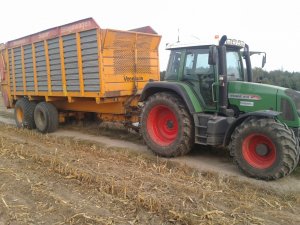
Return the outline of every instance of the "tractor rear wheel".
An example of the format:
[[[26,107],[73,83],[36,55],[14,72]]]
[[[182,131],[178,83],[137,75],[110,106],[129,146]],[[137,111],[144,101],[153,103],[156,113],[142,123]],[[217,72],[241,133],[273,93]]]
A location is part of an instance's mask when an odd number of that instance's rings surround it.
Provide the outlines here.
[[[22,98],[18,100],[17,99],[14,110],[14,116],[16,124],[17,127],[20,128],[22,127],[30,129],[34,129],[35,127],[34,116],[34,112],[36,105],[36,103],[28,100],[27,98]]]
[[[58,121],[58,112],[55,106],[49,103],[45,102],[41,102],[37,104],[37,105],[34,112],[34,118],[36,125],[37,129],[42,133],[50,133],[55,131],[56,130],[57,130],[59,122]]]
[[[270,118],[253,118],[243,122],[235,131],[232,136],[230,145],[229,147],[231,155],[238,166],[246,175],[259,179],[266,180],[274,180],[285,176],[291,173],[297,165],[299,160],[299,148],[298,143],[292,130],[290,130],[287,126],[276,121]]]
[[[182,100],[176,95],[172,93],[162,92],[149,97],[144,106],[141,115],[141,134],[148,147],[157,155],[165,157],[174,157],[186,154],[191,150],[194,142],[194,133],[193,122],[191,116],[188,112]]]

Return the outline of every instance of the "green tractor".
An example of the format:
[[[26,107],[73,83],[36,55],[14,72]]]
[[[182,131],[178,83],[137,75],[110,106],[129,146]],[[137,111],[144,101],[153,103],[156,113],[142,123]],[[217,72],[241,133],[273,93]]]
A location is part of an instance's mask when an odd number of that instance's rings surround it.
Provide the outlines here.
[[[248,45],[240,41],[229,39],[224,35],[217,45],[192,45],[186,46],[174,45],[168,48],[171,52],[164,82],[149,82],[144,89],[140,99],[144,104],[140,118],[141,133],[147,145],[155,154],[165,157],[174,157],[187,154],[195,143],[207,146],[221,146],[229,148],[230,154],[240,169],[248,176],[264,180],[274,180],[285,176],[291,173],[297,165],[299,160],[299,147],[298,138],[300,134],[300,92],[281,87],[252,82],[252,73],[250,56],[259,52],[250,52]],[[266,54],[263,52],[262,65],[266,63]]]

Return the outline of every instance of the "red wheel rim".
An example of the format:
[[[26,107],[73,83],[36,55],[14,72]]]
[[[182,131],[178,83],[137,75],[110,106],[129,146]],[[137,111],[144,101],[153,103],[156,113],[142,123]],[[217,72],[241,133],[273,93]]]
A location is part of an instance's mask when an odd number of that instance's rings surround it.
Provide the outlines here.
[[[178,131],[178,122],[176,116],[172,110],[168,107],[164,105],[158,105],[154,107],[153,107],[150,112],[148,116],[147,123],[147,129],[149,134],[151,138],[155,143],[160,145],[163,146],[167,146],[174,142],[177,137]]]
[[[265,169],[271,167],[274,163],[276,159],[276,148],[271,139],[264,135],[260,134],[251,134],[244,139],[242,146],[242,153],[245,160],[253,167],[259,169]]]

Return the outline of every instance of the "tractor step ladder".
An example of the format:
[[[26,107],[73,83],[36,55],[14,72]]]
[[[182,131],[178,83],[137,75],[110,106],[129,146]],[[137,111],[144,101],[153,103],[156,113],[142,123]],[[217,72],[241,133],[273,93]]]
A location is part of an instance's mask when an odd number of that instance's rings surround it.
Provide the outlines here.
[[[194,113],[195,129],[195,143],[205,145],[207,145],[207,126],[208,122],[212,115],[201,113],[196,113],[195,115]]]

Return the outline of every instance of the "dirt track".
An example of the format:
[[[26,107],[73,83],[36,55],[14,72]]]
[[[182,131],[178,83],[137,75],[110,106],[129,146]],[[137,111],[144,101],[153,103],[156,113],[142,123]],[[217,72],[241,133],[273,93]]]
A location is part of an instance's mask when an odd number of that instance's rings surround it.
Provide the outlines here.
[[[217,173],[221,176],[232,176],[236,179],[254,184],[258,186],[286,193],[286,192],[293,193],[300,193],[300,166],[290,175],[280,180],[267,182],[253,179],[247,177],[233,164],[232,160],[226,152],[222,149],[201,149],[201,146],[196,146],[190,154],[182,157],[170,159],[168,160],[202,171]],[[153,155],[142,142],[142,140],[138,139],[136,134],[131,134],[124,130],[120,129],[113,129],[104,127],[100,128],[96,125],[80,126],[82,125],[62,125],[58,131],[48,135],[56,137],[66,137],[73,138],[76,140],[88,141],[100,144],[106,147],[128,148],[128,150],[150,156]],[[12,112],[0,108],[0,122],[13,125],[16,124],[12,118]],[[133,141],[127,141],[127,139],[131,140]],[[1,109],[2,111],[2,117],[1,114]]]
[[[14,126],[0,124],[0,225],[5,224],[202,224],[300,224],[300,197],[299,176],[297,171],[289,177],[273,182],[264,182],[250,179],[239,173],[226,154],[215,151],[211,153],[207,150],[203,152],[196,149],[188,156],[172,160],[165,160],[154,156],[149,152],[137,141],[131,142],[121,141],[105,136],[87,134],[88,128],[72,127],[64,126],[57,132],[51,135],[42,135],[37,132],[14,128]],[[12,121],[2,116],[2,120],[8,123]],[[121,133],[121,140],[129,137]],[[9,117],[9,113],[3,115]]]

